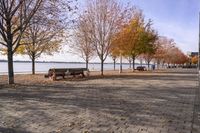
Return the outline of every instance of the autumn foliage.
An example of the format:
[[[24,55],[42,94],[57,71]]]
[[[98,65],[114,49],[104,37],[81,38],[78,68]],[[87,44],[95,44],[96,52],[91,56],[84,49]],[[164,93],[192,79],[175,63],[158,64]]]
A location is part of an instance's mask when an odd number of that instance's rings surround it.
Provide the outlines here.
[[[154,59],[156,63],[158,68],[160,68],[160,65],[164,66],[166,63],[169,67],[171,65],[175,66],[178,65],[182,65],[188,62],[189,59],[188,58],[176,45],[176,44],[173,39],[170,39],[166,37],[162,36],[160,36],[157,41],[157,49],[154,55]]]
[[[198,62],[198,56],[194,56],[194,58],[193,56],[191,60],[192,64],[197,64]]]
[[[135,60],[139,55],[143,55],[144,58],[148,60],[148,65],[152,59],[154,52],[155,54],[156,47],[155,43],[157,39],[157,34],[153,28],[151,27],[152,23],[151,20],[145,23],[144,16],[140,10],[136,9],[135,10],[134,15],[130,19],[121,29],[113,38],[112,44],[111,47],[111,51],[112,55],[117,55],[121,54],[125,57],[128,57],[132,59],[133,67],[132,69],[134,70],[135,68]]]
[[[85,9],[77,13],[76,0],[16,0],[1,0],[0,5],[0,53],[6,54],[8,59],[8,78],[9,84],[14,84],[13,56],[16,54],[25,54],[29,56],[32,61],[32,70],[35,75],[35,60],[44,54],[50,55],[56,52],[60,52],[62,43],[66,43],[66,38],[68,38],[70,33],[74,32],[74,43],[72,46],[73,52],[80,55],[86,62],[86,67],[88,67],[88,63],[94,56],[98,57],[101,63],[101,75],[103,75],[104,67],[104,63],[109,55],[113,58],[114,64],[119,56],[128,59],[128,61],[132,63],[132,69],[135,70],[135,60],[139,58],[145,61],[149,68],[152,63],[157,64],[158,68],[165,65],[174,65],[185,64],[189,59],[177,46],[174,40],[166,37],[160,36],[153,26],[153,21],[150,19],[146,19],[145,16],[141,10],[135,6],[125,5],[115,0],[87,0],[86,3]],[[197,57],[192,57],[192,63],[197,65]],[[76,15],[79,19],[74,20]],[[72,28],[75,30],[68,30]]]

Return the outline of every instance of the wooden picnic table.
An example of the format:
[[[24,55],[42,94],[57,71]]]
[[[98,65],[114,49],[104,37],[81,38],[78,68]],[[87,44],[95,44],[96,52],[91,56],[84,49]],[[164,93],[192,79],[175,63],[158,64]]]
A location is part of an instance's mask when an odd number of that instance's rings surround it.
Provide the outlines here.
[[[71,75],[75,77],[77,75],[82,75],[82,77],[86,77],[85,76],[84,72],[89,72],[89,70],[85,68],[51,68],[50,70],[49,68],[48,74],[45,75],[45,78],[52,78],[50,79],[56,80],[58,76],[59,77],[62,77],[64,80],[65,76],[67,76]]]

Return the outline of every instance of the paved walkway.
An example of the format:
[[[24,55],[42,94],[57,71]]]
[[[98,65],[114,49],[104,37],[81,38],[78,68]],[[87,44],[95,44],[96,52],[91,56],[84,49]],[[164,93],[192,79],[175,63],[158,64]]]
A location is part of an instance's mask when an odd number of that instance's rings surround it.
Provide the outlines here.
[[[102,78],[94,78],[78,81],[59,81],[45,85],[46,81],[43,83],[31,83],[25,80],[21,81],[19,80],[21,83],[11,87],[4,85],[0,82],[0,133],[67,133],[190,133],[193,110],[194,91],[197,84],[197,76],[194,71],[188,70],[180,70],[177,72],[171,72],[148,74],[150,73],[116,76],[118,77],[109,76]],[[42,76],[37,75],[33,77],[40,80],[44,80]]]

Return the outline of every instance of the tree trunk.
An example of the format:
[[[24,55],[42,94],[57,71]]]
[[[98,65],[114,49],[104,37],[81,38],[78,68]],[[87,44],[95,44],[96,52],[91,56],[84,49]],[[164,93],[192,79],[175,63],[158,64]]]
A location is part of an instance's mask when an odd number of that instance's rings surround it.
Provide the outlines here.
[[[164,68],[164,63],[165,65],[164,61],[162,64],[162,68]]]
[[[135,69],[135,56],[132,56],[132,68],[134,72]]]
[[[150,62],[149,61],[147,62],[148,66],[148,71],[150,68]]]
[[[32,60],[32,74],[35,75],[35,57],[33,55]]]
[[[8,63],[8,84],[14,84],[14,76],[13,63],[13,56],[12,47],[8,47],[7,53]]]
[[[129,69],[131,69],[131,59],[129,59]]]
[[[157,68],[159,71],[160,67],[160,62],[161,61],[157,60]]]
[[[104,75],[103,70],[104,72],[104,63],[103,54],[100,55],[101,65],[101,76],[103,76]],[[101,53],[103,53],[102,51]]]
[[[167,65],[168,63],[168,68],[170,68],[170,64],[168,62]]]
[[[163,60],[162,67],[163,69],[165,65],[165,62]]]
[[[122,73],[122,54],[120,52],[120,64],[119,73]]]
[[[7,20],[6,25],[7,23],[7,33],[6,31],[7,37],[7,51],[8,65],[8,84],[14,84],[14,77],[13,62],[13,47],[12,49],[13,45],[13,36],[11,32],[11,20]]]
[[[86,61],[86,69],[88,69],[88,65],[89,61],[87,59]]]
[[[101,76],[105,75],[103,73],[104,70],[103,67],[104,63],[103,59],[101,59]]]
[[[114,72],[116,69],[116,59],[113,59],[114,67]]]

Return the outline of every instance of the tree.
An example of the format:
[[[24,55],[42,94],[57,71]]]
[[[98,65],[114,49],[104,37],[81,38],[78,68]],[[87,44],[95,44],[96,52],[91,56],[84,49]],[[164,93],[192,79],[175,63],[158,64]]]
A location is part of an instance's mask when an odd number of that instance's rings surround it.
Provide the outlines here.
[[[145,52],[145,50],[150,49],[150,48],[146,47],[151,45],[155,39],[156,34],[153,34],[153,30],[150,29],[151,24],[151,20],[146,23],[144,21],[144,17],[141,11],[141,10],[136,9],[133,13],[135,14],[131,17],[129,22],[125,24],[123,28],[119,31],[119,33],[115,35],[115,42],[119,45],[115,48],[119,49],[120,53],[121,53],[126,57],[130,57],[132,60],[132,65],[134,71],[135,67],[135,61],[136,57]],[[152,32],[151,34],[149,33]]]
[[[194,56],[193,58],[192,56],[191,62],[192,60],[192,64],[197,64],[198,62],[198,56]]]
[[[173,65],[175,66],[179,64],[181,65],[188,62],[188,58],[176,45],[176,44],[173,39],[170,39],[166,37],[162,36],[160,36],[156,42],[156,46],[157,48],[155,53],[154,58],[156,61],[159,69],[160,62],[161,63],[162,61],[163,65],[166,63],[167,63],[169,67],[171,63]]]
[[[114,64],[114,69],[115,71],[115,66],[117,57],[120,57],[120,74],[122,71],[122,56],[125,56],[123,49],[124,50],[123,46],[124,48],[123,41],[123,37],[124,37],[122,33],[121,32],[120,30],[119,32],[115,33],[115,36],[114,34],[111,41],[110,50],[110,54],[113,60]]]
[[[174,65],[174,66],[183,64],[187,62],[187,58],[186,55],[177,47],[175,46],[172,48],[171,48],[170,52],[171,50],[170,54],[171,58],[170,59],[170,63]]]
[[[32,62],[32,74],[35,74],[35,60],[39,58],[41,55],[42,54],[46,54],[51,55],[55,52],[58,52],[60,48],[60,44],[62,41],[61,39],[57,39],[56,36],[56,34],[51,27],[46,27],[45,29],[43,25],[42,28],[37,24],[33,24],[27,29],[27,33],[25,34],[24,35],[24,39],[25,39],[28,41],[23,43],[25,43],[25,45],[22,45],[18,48],[17,53],[23,54],[27,54],[31,60]]]
[[[116,61],[119,56],[120,56],[119,48],[118,44],[120,43],[116,42],[116,41],[113,36],[113,39],[111,43],[110,50],[110,55],[113,60],[113,66],[115,71],[116,69]]]
[[[166,61],[170,58],[168,56],[170,49],[174,47],[174,41],[172,39],[168,39],[168,38],[163,36],[159,36],[158,39],[155,44],[156,46],[156,50],[154,56],[154,58],[157,64],[157,68],[159,69],[160,67],[161,62],[163,65],[164,65]]]
[[[117,55],[113,54],[111,54],[111,57],[113,61],[113,69],[115,72],[116,68]]]
[[[43,0],[1,0],[0,3],[0,44],[6,47],[7,51],[8,65],[8,76],[9,78],[8,83],[10,84],[14,84],[14,80],[13,61],[13,55],[21,44],[20,44],[22,36],[30,22],[32,18],[39,8]]]
[[[3,55],[5,50],[4,49],[3,45],[0,45],[0,54],[2,54]]]
[[[164,46],[165,52],[164,58],[163,62],[166,62],[168,65],[169,67],[170,64],[176,62],[174,61],[176,56],[175,51],[177,48],[175,45],[176,45],[173,39],[167,39],[167,40]]]
[[[144,32],[142,34],[141,40],[142,44],[140,44],[141,46],[142,56],[147,64],[148,66],[148,70],[150,67],[150,63],[154,57],[154,55],[156,51],[157,48],[156,41],[158,38],[157,34],[151,27],[151,23],[150,23],[146,26],[146,30],[144,30]]]
[[[74,37],[75,43],[74,43],[70,46],[72,50],[73,52],[74,50],[74,53],[78,54],[81,58],[85,60],[86,64],[86,68],[88,69],[88,65],[90,60],[91,60],[95,53],[94,51],[95,51],[92,40],[90,32],[90,28],[89,28],[90,26],[88,22],[86,21],[88,21],[84,15],[86,14],[81,14],[83,15],[80,15],[78,20],[77,25],[75,29],[75,33]]]
[[[65,9],[64,8],[71,6],[71,2],[69,5],[69,1],[56,0],[50,2],[46,0],[41,5],[38,11],[33,17],[23,35],[22,40],[22,41],[25,45],[21,46],[18,50],[18,53],[23,54],[27,54],[30,58],[32,62],[32,74],[35,74],[35,60],[39,58],[42,54],[46,54],[51,55],[55,52],[57,52],[61,49],[62,38],[65,37],[64,29],[69,25],[65,24],[70,21],[68,18],[60,17],[60,15],[66,13],[65,17],[66,16],[71,12],[73,11],[73,8]]]
[[[128,56],[126,57],[125,57],[129,63],[129,69],[131,69],[132,63],[132,59]]]
[[[131,20],[129,25],[126,28],[124,32],[126,33],[124,33],[124,37],[125,41],[124,39],[125,45],[124,50],[126,55],[131,57],[132,61],[132,68],[134,72],[135,66],[135,61],[136,57],[142,53],[141,44],[141,38],[140,38],[144,29],[144,18],[142,12],[140,10],[136,12]]]
[[[98,56],[101,62],[101,75],[103,75],[104,62],[109,54],[111,42],[112,40],[112,36],[117,32],[124,17],[123,17],[125,10],[126,9],[122,9],[122,8],[119,3],[118,3],[114,0],[89,0],[91,1],[87,1],[87,7],[86,11],[87,15],[86,19],[87,19],[90,26],[91,27],[90,32],[92,39],[93,45]]]
[[[177,58],[178,56],[176,63],[176,64],[183,65],[184,65],[184,64],[189,62],[189,58],[186,56],[188,55],[186,55],[179,49],[178,53],[177,54]]]

